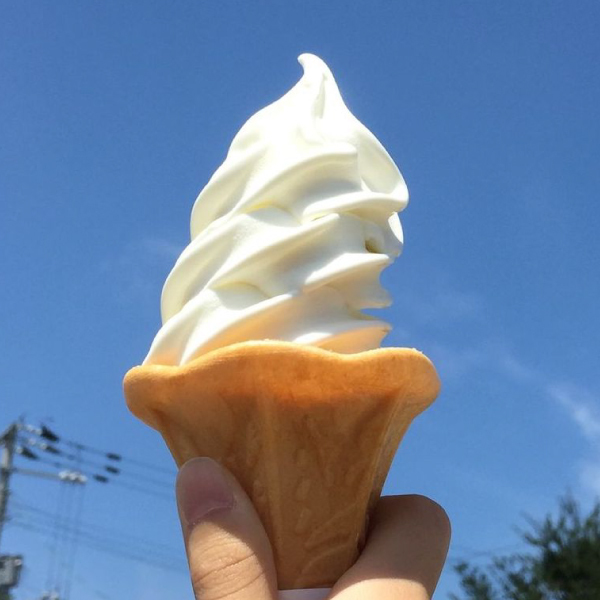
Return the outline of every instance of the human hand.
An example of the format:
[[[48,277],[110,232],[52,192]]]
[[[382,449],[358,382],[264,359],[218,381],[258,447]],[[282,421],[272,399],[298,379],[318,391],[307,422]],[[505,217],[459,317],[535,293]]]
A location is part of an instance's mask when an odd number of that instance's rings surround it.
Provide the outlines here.
[[[176,486],[178,506],[190,569],[191,580],[196,600],[277,600],[277,579],[270,543],[254,507],[235,478],[210,458],[196,458],[185,463],[179,473]],[[450,525],[444,510],[428,498],[420,496],[389,496],[381,498],[373,513],[365,546],[356,564],[340,578],[328,596],[329,600],[429,600],[433,593],[446,557],[450,535]]]

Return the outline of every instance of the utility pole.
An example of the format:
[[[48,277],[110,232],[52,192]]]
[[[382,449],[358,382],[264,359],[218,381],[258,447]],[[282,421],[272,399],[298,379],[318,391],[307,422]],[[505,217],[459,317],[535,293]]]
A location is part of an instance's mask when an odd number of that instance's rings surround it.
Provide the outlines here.
[[[68,484],[83,485],[87,483],[89,477],[78,469],[82,460],[79,453],[83,450],[102,455],[109,461],[121,461],[121,455],[96,449],[68,440],[62,440],[62,444],[75,448],[75,454],[56,445],[61,443],[61,438],[46,426],[36,427],[19,420],[11,424],[0,436],[0,542],[7,518],[11,475],[17,474],[52,480]],[[17,587],[23,565],[23,556],[0,553],[0,600],[7,598],[11,589]],[[58,472],[26,469],[14,465],[15,454],[31,460],[39,460],[62,470]],[[32,446],[62,458],[63,462],[43,459],[27,447]],[[112,464],[100,465],[90,461],[83,461],[91,465],[96,471],[99,466],[112,476],[120,474],[120,470]],[[66,600],[70,594],[70,579],[72,575],[75,538],[71,542],[71,573],[66,581]],[[64,597],[56,590],[43,593],[41,600],[60,600]],[[98,482],[105,483],[113,480],[99,472],[89,476]],[[33,438],[23,439],[21,432],[33,433]],[[73,470],[68,461],[74,461]],[[75,528],[75,537],[79,531]]]
[[[13,423],[0,437],[0,443],[2,446],[2,454],[0,460],[0,541],[6,517],[9,494],[9,485],[10,479],[13,469],[13,461],[17,439],[18,427],[18,423]],[[4,555],[0,554],[0,595],[4,594],[7,598],[11,588],[17,586],[23,562],[21,555]]]
[[[18,427],[18,423],[12,423],[0,438],[0,443],[2,446],[2,454],[0,462],[0,542],[2,537],[2,532],[6,517],[9,493],[9,483],[13,468],[13,461],[17,437]]]

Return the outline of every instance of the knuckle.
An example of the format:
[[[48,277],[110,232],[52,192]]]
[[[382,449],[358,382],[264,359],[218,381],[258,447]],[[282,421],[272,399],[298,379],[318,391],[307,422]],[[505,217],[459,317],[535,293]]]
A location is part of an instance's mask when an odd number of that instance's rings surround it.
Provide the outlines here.
[[[231,540],[224,539],[218,540],[206,547],[197,551],[190,561],[190,571],[193,589],[198,599],[207,600],[223,600],[233,597],[239,592],[252,586],[263,574],[263,569],[257,556],[248,546],[239,540]]]

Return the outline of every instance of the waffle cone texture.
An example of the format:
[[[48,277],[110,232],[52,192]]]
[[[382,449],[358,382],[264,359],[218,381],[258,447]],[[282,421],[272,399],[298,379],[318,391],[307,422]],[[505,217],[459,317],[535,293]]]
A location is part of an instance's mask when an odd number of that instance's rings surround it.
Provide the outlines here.
[[[417,350],[402,348],[383,348],[355,354],[341,354],[303,345],[284,342],[264,341],[235,344],[213,351],[183,366],[142,365],[128,371],[123,385],[129,408],[135,415],[162,434],[178,466],[196,456],[209,456],[232,471],[254,503],[272,543],[280,589],[330,586],[355,562],[365,535],[367,516],[379,497],[397,447],[413,419],[433,402],[439,391],[439,380],[431,361]]]

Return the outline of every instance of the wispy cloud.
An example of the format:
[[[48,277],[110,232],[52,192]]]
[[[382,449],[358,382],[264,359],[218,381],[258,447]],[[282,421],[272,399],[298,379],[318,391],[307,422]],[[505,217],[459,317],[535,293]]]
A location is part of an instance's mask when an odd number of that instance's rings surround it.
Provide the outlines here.
[[[558,405],[562,407],[588,444],[588,455],[581,460],[578,465],[580,483],[583,487],[591,492],[596,496],[600,496],[600,397],[584,388],[570,384],[561,383],[548,385],[547,390],[548,394]]]
[[[474,469],[467,465],[455,464],[445,465],[445,476],[467,489],[475,491],[480,496],[484,496],[519,511],[528,510],[532,507],[536,507],[538,500],[536,496],[519,486],[511,484],[509,476],[501,478],[484,471]]]
[[[480,368],[487,362],[489,357],[483,347],[474,347],[470,346],[464,347],[437,341],[430,344],[428,351],[434,361],[439,372],[444,380],[450,379],[456,380]]]
[[[596,460],[588,459],[582,462],[580,466],[580,481],[584,487],[592,492],[596,497],[600,497],[600,453],[596,458]]]
[[[467,374],[483,370],[500,374],[512,383],[535,386],[542,388],[545,382],[544,377],[536,370],[525,364],[511,348],[507,342],[491,334],[487,338],[485,332],[479,336],[465,341],[454,335],[433,341],[429,344],[429,350],[442,376],[447,379],[457,379],[463,377]]]
[[[460,291],[446,283],[433,285],[431,290],[416,292],[401,291],[396,302],[396,306],[401,313],[409,315],[412,320],[417,320],[422,323],[429,324],[446,325],[482,318],[484,313],[484,305],[481,297],[477,293]]]
[[[493,331],[493,319],[489,316],[483,298],[474,293],[462,293],[446,285],[440,287],[435,295],[428,295],[426,299],[413,297],[412,315],[423,323],[434,324],[426,350],[436,365],[443,380],[447,382],[459,381],[469,375],[483,372],[496,374],[512,384],[522,387],[539,397],[549,399],[549,410],[562,411],[587,444],[588,448],[581,460],[574,464],[583,490],[600,496],[600,395],[582,385],[559,379],[556,374],[549,374],[527,363],[504,335]],[[456,327],[465,329],[465,335],[456,336]]]
[[[158,295],[166,277],[182,250],[182,245],[158,238],[146,238],[128,243],[121,248],[112,256],[106,259],[101,266],[104,277],[110,277],[112,281],[112,288],[115,292],[118,301],[126,303],[133,302],[137,303],[146,301],[151,297],[153,305],[156,305]]]
[[[495,358],[498,368],[502,371],[513,381],[517,383],[528,384],[538,386],[543,385],[544,378],[537,370],[527,365],[521,360],[511,351],[506,348],[499,350]]]
[[[589,441],[597,445],[600,451],[600,403],[599,398],[594,396],[590,391],[577,386],[566,384],[552,384],[547,386],[547,390],[549,394],[559,405],[563,407],[571,419],[577,426],[584,437]]]
[[[515,354],[506,348],[497,347],[493,350],[488,347],[486,353],[480,352],[477,361],[473,360],[469,364],[475,368],[484,365],[483,355],[487,360],[486,368],[494,368],[514,383],[525,386],[551,401],[556,407],[564,412],[588,445],[587,455],[574,465],[578,472],[580,486],[596,495],[600,495],[600,395],[581,385],[553,380],[539,370],[528,365]]]
[[[587,455],[574,465],[578,472],[579,481],[582,488],[596,495],[600,495],[600,396],[584,386],[571,383],[554,381],[536,369],[528,366],[514,354],[504,351],[496,357],[498,369],[514,382],[528,386],[550,400],[567,415],[582,437],[588,444]]]

